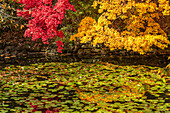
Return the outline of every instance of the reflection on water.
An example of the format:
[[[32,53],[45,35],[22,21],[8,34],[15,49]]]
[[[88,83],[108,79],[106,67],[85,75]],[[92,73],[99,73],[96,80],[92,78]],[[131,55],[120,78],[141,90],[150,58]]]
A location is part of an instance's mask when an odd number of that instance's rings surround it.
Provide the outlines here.
[[[168,55],[153,55],[155,56],[143,55],[126,56],[116,55],[89,55],[85,56],[71,55],[67,55],[61,54],[63,55],[54,56],[50,56],[46,57],[43,55],[32,55],[27,57],[17,58],[2,59],[1,57],[0,62],[0,69],[9,65],[28,65],[36,63],[56,62],[65,62],[69,63],[74,62],[93,63],[97,62],[99,61],[112,63],[118,65],[143,65],[150,66],[165,67],[168,63]]]

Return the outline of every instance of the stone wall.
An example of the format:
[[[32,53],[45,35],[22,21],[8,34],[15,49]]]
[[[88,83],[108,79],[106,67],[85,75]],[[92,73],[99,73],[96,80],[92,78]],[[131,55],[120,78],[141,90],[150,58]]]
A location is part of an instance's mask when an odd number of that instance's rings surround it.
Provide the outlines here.
[[[60,55],[60,53],[57,52],[57,46],[53,39],[51,42],[53,42],[48,45],[44,45],[41,41],[41,39],[37,41],[31,41],[31,39],[29,38],[24,38],[23,35],[24,32],[22,31],[13,32],[7,31],[9,32],[4,32],[0,34],[0,58],[11,57],[19,57],[31,55],[35,54],[40,55],[47,55],[45,56],[52,55]],[[127,52],[126,50],[120,50],[110,51],[109,48],[104,47],[102,44],[97,44],[96,47],[91,47],[93,46],[89,43],[85,43],[75,42],[72,44],[68,44],[72,42],[70,42],[64,45],[63,53],[62,54],[76,54],[83,57],[85,56],[96,55],[101,55],[112,54],[117,55],[121,54],[122,55],[133,55],[138,54],[131,51]],[[164,53],[163,50],[156,51],[156,53],[161,53],[170,54],[170,48],[168,48]],[[154,53],[153,51],[152,53]]]

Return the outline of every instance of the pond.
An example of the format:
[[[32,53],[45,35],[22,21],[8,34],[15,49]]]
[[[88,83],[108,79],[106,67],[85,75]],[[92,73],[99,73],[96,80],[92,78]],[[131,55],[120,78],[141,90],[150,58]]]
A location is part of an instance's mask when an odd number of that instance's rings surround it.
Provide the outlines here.
[[[43,113],[54,112],[68,113],[93,112],[102,113],[100,112],[113,113],[131,113],[129,112],[138,113],[163,112],[168,112],[170,108],[169,105],[169,98],[168,94],[169,90],[168,83],[168,76],[163,68],[169,63],[166,59],[167,56],[130,56],[109,56],[105,55],[91,56],[64,55],[47,57],[37,55],[18,59],[16,58],[3,60],[1,66],[2,70],[0,70],[0,111],[4,113],[18,112],[22,112],[26,113],[31,112]]]
[[[16,58],[18,57],[16,57],[12,58],[12,57],[8,59],[0,58],[0,69],[2,69],[4,67],[11,65],[27,65],[36,63],[55,62],[65,62],[69,63],[74,62],[80,62],[80,61],[84,63],[94,63],[98,61],[100,61],[112,63],[118,65],[124,65],[122,66],[129,65],[143,65],[150,66],[165,67],[168,63],[168,55],[131,55],[124,56],[120,55],[85,55],[85,56],[74,54],[64,54],[53,56],[55,55],[47,56],[43,55],[45,54],[33,54],[23,57]]]

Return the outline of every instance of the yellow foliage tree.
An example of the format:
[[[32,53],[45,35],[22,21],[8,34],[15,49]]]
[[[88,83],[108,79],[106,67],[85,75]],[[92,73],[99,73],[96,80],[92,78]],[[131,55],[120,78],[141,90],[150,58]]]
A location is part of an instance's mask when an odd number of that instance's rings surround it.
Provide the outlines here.
[[[93,46],[97,46],[95,45],[99,43],[105,43],[103,44],[111,49],[109,50],[121,49],[123,48],[127,50],[132,50],[141,54],[144,54],[148,51],[152,50],[152,46],[154,45],[162,49],[167,48],[170,43],[164,30],[162,30],[162,29],[158,23],[159,19],[163,17],[164,16],[169,15],[170,8],[169,4],[169,0],[96,0],[98,1],[94,1],[92,6],[95,8],[99,5],[98,11],[102,15],[98,18],[97,23],[94,18],[89,17],[85,17],[79,24],[78,33],[70,37],[70,40],[76,40],[76,37],[81,39],[81,43],[85,43],[90,41]],[[120,24],[117,23],[122,23]]]

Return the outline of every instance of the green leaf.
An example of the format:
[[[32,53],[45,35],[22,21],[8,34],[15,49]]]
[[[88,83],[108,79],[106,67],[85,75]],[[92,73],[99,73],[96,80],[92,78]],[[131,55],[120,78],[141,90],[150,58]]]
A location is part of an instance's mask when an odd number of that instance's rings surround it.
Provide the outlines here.
[[[63,86],[59,86],[58,90],[59,89],[63,89],[65,87]]]
[[[83,12],[79,12],[79,14],[83,14]]]

